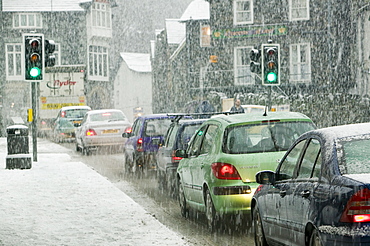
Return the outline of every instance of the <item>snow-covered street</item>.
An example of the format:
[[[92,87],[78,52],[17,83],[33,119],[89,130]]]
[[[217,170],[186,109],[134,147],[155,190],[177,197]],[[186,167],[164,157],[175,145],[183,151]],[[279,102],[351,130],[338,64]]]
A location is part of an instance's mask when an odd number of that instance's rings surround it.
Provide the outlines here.
[[[31,170],[6,170],[7,141],[5,137],[0,139],[0,245],[14,245],[18,246],[25,245],[173,245],[189,245],[183,238],[162,224],[124,193],[103,177],[83,163],[72,161],[69,155],[70,150],[43,139],[38,139],[38,162],[33,162]],[[32,147],[30,153],[32,157]]]

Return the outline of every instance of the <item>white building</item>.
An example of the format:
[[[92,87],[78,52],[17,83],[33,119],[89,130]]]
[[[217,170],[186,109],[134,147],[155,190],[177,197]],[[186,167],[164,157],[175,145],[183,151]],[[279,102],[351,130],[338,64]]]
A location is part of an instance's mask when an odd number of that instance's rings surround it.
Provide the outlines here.
[[[130,122],[133,122],[137,114],[152,114],[152,86],[151,69],[150,54],[136,53],[121,53],[121,64],[114,81],[114,107],[123,111],[128,118]]]

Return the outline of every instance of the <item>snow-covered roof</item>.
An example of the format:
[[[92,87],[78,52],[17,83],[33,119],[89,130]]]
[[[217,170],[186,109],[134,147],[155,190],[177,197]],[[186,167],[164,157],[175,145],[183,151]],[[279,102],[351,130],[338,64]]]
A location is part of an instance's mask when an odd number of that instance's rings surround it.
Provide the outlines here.
[[[120,54],[122,58],[130,69],[137,72],[151,72],[151,67],[150,54],[142,53],[128,53],[122,52]]]
[[[82,3],[91,2],[93,0],[2,0],[2,10],[5,12],[38,12],[61,11],[85,11],[79,4]]]
[[[183,39],[185,38],[186,34],[186,27],[185,23],[181,22],[180,23],[178,19],[166,19],[166,24],[167,38],[168,44],[180,44]]]
[[[210,10],[209,2],[208,2],[204,0],[193,0],[189,5],[181,17],[181,21],[186,21],[191,19],[194,20],[198,20],[209,19],[210,17]]]

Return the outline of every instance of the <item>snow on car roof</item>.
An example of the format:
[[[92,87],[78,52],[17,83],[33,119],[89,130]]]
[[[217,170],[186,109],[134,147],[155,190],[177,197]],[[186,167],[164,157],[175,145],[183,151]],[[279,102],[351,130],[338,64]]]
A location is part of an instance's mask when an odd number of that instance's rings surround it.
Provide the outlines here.
[[[356,124],[349,124],[345,125],[335,126],[313,130],[313,132],[316,132],[322,135],[326,138],[336,139],[354,136],[365,135],[370,135],[370,123],[360,123]]]
[[[223,119],[228,122],[231,123],[252,122],[257,121],[255,122],[266,120],[295,120],[293,119],[300,120],[311,121],[309,117],[301,113],[297,112],[267,112],[267,116],[264,116],[264,113],[260,112],[257,112],[253,113],[245,113],[231,114],[227,115],[223,114],[212,116],[212,119]]]
[[[66,110],[81,109],[87,109],[91,110],[92,109],[88,106],[65,106],[67,107],[62,107],[61,110]]]

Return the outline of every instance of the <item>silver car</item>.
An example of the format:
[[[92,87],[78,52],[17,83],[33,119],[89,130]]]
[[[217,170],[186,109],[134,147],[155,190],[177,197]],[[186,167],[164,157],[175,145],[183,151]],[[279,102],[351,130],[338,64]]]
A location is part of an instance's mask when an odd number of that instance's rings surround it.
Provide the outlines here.
[[[127,118],[122,111],[115,109],[104,109],[100,110],[92,110],[86,113],[81,123],[76,130],[76,151],[82,151],[83,154],[90,155],[92,151],[97,149],[99,147],[107,146],[111,146],[116,147],[122,149],[125,142],[125,140],[122,136],[123,132],[129,127],[131,127],[131,125]]]

